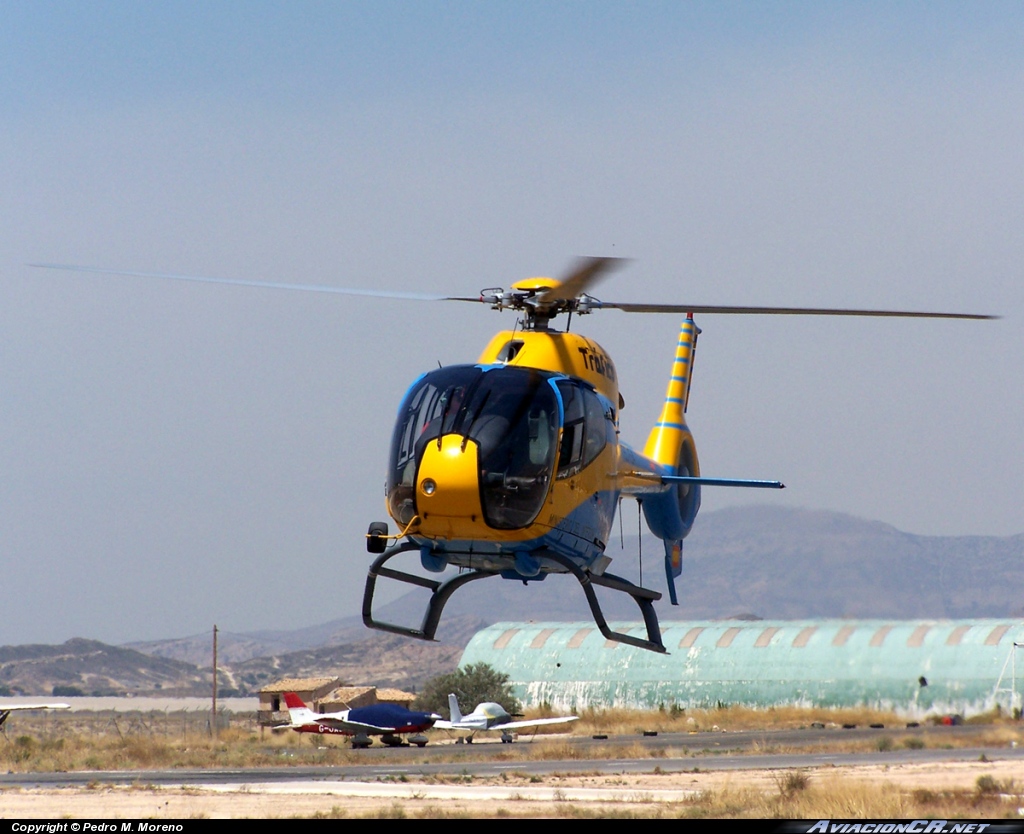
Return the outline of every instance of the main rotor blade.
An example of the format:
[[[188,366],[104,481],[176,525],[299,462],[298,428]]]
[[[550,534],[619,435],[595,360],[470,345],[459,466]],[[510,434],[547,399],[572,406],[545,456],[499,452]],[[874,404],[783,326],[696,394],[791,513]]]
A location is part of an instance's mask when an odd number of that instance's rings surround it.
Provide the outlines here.
[[[574,299],[596,284],[611,271],[620,267],[625,263],[625,259],[606,257],[589,257],[579,259],[575,268],[566,278],[562,279],[557,287],[548,290],[538,297],[538,301],[543,304]]]
[[[822,308],[776,307],[704,305],[658,304],[602,302],[594,301],[591,308],[618,309],[631,313],[684,313],[755,315],[791,315],[881,317],[929,318],[984,320],[999,319],[997,315],[937,312]]]
[[[424,293],[359,289],[317,284],[302,284],[188,275],[123,270],[71,265],[39,263],[33,263],[31,267],[134,277],[166,279],[202,283],[246,286],[267,289],[293,290],[356,296],[427,301],[458,301],[481,302],[480,297],[456,297]]]

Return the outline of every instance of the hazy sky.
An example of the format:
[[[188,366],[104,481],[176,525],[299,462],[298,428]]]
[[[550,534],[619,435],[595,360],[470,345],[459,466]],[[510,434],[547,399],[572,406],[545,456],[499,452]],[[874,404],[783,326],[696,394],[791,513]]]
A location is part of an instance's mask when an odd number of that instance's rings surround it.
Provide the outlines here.
[[[357,613],[367,564],[363,535],[370,520],[384,519],[383,474],[395,408],[415,375],[440,364],[474,361],[492,333],[515,318],[464,305],[386,301],[33,270],[36,261],[461,295],[566,268],[577,255],[620,255],[634,259],[595,293],[606,300],[906,308],[1001,313],[997,323],[703,317],[689,416],[705,475],[784,479],[781,494],[705,489],[704,510],[753,501],[845,511],[919,534],[1011,534],[1024,531],[1024,396],[1019,365],[1024,350],[1024,6],[1018,3],[319,3],[49,2],[4,2],[0,42],[0,468],[0,540],[5,608],[0,643],[53,642],[80,635],[116,642],[224,630],[295,627]],[[573,321],[615,357],[625,399],[623,438],[641,444],[663,398],[679,321],[609,311]]]

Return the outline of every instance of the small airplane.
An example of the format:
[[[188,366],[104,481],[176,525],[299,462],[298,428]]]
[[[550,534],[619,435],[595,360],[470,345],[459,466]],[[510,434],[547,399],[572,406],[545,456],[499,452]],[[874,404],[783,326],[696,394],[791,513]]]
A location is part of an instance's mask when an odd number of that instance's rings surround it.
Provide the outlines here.
[[[70,705],[66,703],[46,703],[42,704],[14,704],[0,705],[0,727],[3,727],[11,713],[15,711],[48,710],[63,710],[70,709]]]
[[[386,480],[386,509],[399,528],[393,536],[386,521],[369,524],[366,547],[375,557],[367,572],[361,615],[367,627],[432,641],[449,596],[469,582],[496,576],[526,584],[545,580],[551,574],[571,574],[581,585],[597,626],[606,639],[665,653],[654,603],[663,595],[610,572],[606,548],[621,497],[637,499],[652,533],[663,542],[666,583],[672,605],[678,605],[675,580],[681,574],[683,542],[695,523],[703,487],[783,488],[781,481],[702,477],[693,436],[685,421],[698,334],[694,314],[848,316],[992,320],[990,315],[914,311],[607,302],[589,295],[596,282],[623,263],[618,258],[582,258],[564,278],[535,277],[468,296],[403,293],[50,264],[32,266],[140,277],[424,301],[473,302],[521,314],[515,328],[497,333],[474,364],[447,366],[425,373],[410,386],[401,403],[392,437]],[[619,439],[619,411],[624,407],[616,366],[600,344],[568,330],[573,318],[609,308],[632,314],[684,314],[661,412],[640,451]],[[426,589],[431,594],[419,627],[381,621],[373,616],[374,591],[379,577]],[[630,595],[643,615],[646,638],[609,628],[593,586]],[[455,568],[458,573],[437,579],[386,565],[406,553],[429,575]],[[565,331],[551,329],[552,320],[566,315]]]
[[[512,716],[499,703],[489,702],[478,704],[472,713],[463,717],[455,694],[449,694],[450,720],[437,720],[433,726],[438,729],[470,731],[465,739],[466,743],[472,743],[474,733],[482,731],[501,731],[501,743],[511,743],[515,740],[511,730],[516,730],[568,723],[578,720],[578,716],[570,716],[514,721]]]
[[[413,711],[397,705],[381,704],[354,708],[332,713],[317,713],[310,709],[295,692],[286,692],[285,699],[291,721],[289,726],[298,733],[329,734],[352,736],[352,747],[358,749],[371,746],[370,736],[380,736],[383,744],[394,747],[403,745],[400,735],[410,734],[409,742],[423,748],[427,743],[427,739],[422,733],[433,726],[442,716],[432,713]]]

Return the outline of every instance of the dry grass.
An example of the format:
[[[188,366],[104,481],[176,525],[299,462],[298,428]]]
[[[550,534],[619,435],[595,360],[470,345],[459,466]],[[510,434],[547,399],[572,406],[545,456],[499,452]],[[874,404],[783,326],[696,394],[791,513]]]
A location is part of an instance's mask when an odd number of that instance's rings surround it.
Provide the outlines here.
[[[1006,785],[999,785],[997,790],[985,783],[973,790],[930,791],[925,789],[905,790],[891,784],[881,785],[833,776],[809,776],[802,771],[787,771],[777,775],[768,789],[741,787],[697,792],[692,798],[673,802],[658,802],[647,797],[643,791],[627,792],[617,801],[580,803],[558,798],[560,792],[555,790],[555,802],[529,801],[515,795],[508,801],[472,805],[456,800],[443,803],[394,801],[375,811],[363,814],[349,814],[348,818],[472,818],[659,819],[784,819],[987,818],[1017,818],[1016,810],[1022,800],[1019,794],[1005,794]]]
[[[775,707],[757,710],[744,707],[725,707],[716,709],[688,710],[670,707],[662,710],[587,709],[580,713],[580,721],[570,726],[574,735],[590,735],[595,733],[636,734],[644,731],[685,732],[796,729],[806,727],[816,722],[831,725],[851,724],[862,727],[880,723],[889,727],[902,726],[907,722],[893,713],[867,709],[839,709],[835,710],[787,707]],[[987,719],[991,722],[999,719],[994,715]]]
[[[52,731],[40,737],[24,734],[0,742],[0,770],[15,772],[45,772],[174,768],[253,767],[299,764],[346,764],[359,762],[358,752],[342,746],[316,746],[296,734],[267,735],[263,740],[257,733],[242,729],[231,729],[220,732],[218,739],[195,735],[186,739],[150,734],[120,735],[108,732],[86,733],[75,731],[58,734]]]
[[[352,750],[343,739],[303,736],[289,732],[260,734],[248,718],[221,732],[215,741],[207,733],[187,729],[182,719],[164,715],[87,715],[69,713],[18,717],[7,734],[0,736],[0,770],[23,772],[300,765],[337,765],[365,763],[366,754]],[[542,729],[560,733],[554,736],[539,734],[533,744],[475,746],[475,754],[498,761],[607,759],[617,757],[654,759],[693,753],[681,748],[676,751],[637,742],[628,746],[577,745],[565,736],[639,736],[642,732],[679,733],[702,731],[769,730],[808,727],[813,723],[900,726],[905,723],[894,715],[864,710],[831,711],[788,708],[757,710],[734,707],[711,710],[585,710],[579,722]],[[958,742],[954,736],[922,736],[919,732],[855,740],[838,733],[819,744],[819,749],[858,751],[909,749],[951,743],[1005,747],[1022,739],[1018,723],[993,714],[983,731]],[[430,757],[434,762],[461,761],[465,748],[449,751],[432,750]],[[770,738],[747,752],[764,753],[789,752]],[[435,733],[438,742],[446,738],[444,733]],[[543,715],[542,710],[527,715]]]
[[[1003,763],[986,769],[976,763],[953,766],[953,773],[938,765],[891,772],[883,768],[826,768],[720,774],[662,773],[656,767],[649,773],[605,775],[580,768],[568,774],[528,775],[511,769],[495,776],[437,776],[417,780],[395,777],[395,790],[372,798],[363,794],[319,796],[304,790],[294,794],[265,793],[245,787],[230,793],[192,788],[157,787],[141,782],[132,787],[92,786],[75,789],[0,789],[0,800],[9,816],[80,817],[258,817],[339,819],[524,818],[640,819],[645,818],[799,818],[1016,818],[1022,804],[1019,771]]]

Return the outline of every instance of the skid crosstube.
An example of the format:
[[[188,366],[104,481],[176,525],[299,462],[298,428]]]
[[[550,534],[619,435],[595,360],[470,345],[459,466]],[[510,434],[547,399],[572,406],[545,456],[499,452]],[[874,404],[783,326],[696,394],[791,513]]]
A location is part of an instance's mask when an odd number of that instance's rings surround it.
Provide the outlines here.
[[[419,545],[412,542],[406,542],[389,549],[374,560],[369,569],[365,587],[362,610],[363,623],[369,628],[386,631],[425,640],[433,640],[444,607],[450,597],[456,590],[472,581],[497,575],[493,572],[474,570],[460,574],[446,581],[442,582],[385,567],[385,563],[395,556],[411,550],[419,550]],[[377,577],[382,577],[429,589],[431,596],[420,629],[416,629],[372,619],[372,604]]]
[[[469,570],[443,582],[386,567],[386,562],[400,554],[419,549],[419,545],[407,541],[389,549],[373,561],[367,575],[362,608],[362,619],[366,627],[425,640],[433,640],[444,606],[455,591],[472,581],[500,575],[498,571]],[[562,566],[578,580],[584,591],[596,625],[606,639],[665,654],[658,619],[652,603],[661,598],[661,594],[610,574],[598,576],[582,569],[570,559],[548,550],[542,556]],[[429,589],[431,596],[420,629],[375,620],[372,614],[373,597],[378,576]],[[647,640],[611,630],[607,623],[594,590],[595,585],[630,594],[641,610],[647,631]]]

